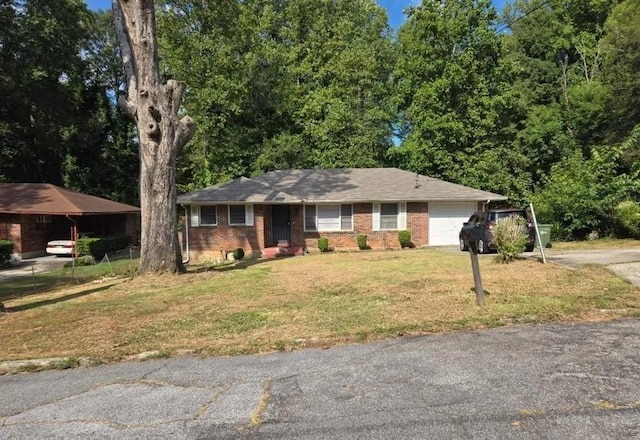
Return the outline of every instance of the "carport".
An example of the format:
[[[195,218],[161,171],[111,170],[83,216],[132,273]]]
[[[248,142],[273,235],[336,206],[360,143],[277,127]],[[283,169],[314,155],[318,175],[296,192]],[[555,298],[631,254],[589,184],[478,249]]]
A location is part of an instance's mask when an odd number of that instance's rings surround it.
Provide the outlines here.
[[[54,239],[74,239],[81,233],[94,233],[101,236],[118,235],[128,235],[133,242],[137,236],[140,211],[137,207],[89,195],[71,191],[51,184],[33,183],[0,184],[0,239],[8,240],[14,243],[14,257],[24,259],[44,255],[47,242]]]

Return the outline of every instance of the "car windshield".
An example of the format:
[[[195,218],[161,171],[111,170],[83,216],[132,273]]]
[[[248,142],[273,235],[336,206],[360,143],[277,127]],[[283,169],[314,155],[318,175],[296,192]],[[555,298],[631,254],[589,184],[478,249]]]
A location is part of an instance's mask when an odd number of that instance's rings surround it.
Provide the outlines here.
[[[498,220],[512,216],[519,216],[525,219],[526,221],[527,217],[525,211],[509,211],[507,212],[498,212],[494,213],[494,221],[498,222]]]

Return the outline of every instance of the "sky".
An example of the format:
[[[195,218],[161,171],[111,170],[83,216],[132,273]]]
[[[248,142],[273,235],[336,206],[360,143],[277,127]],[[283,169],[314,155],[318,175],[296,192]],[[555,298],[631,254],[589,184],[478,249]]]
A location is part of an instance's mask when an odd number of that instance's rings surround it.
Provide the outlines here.
[[[377,0],[379,4],[383,6],[387,9],[389,16],[389,23],[392,27],[397,29],[404,19],[403,10],[409,6],[419,4],[420,0]],[[91,9],[107,9],[111,8],[111,0],[85,0]],[[509,0],[492,0],[495,7],[500,11],[504,5]]]

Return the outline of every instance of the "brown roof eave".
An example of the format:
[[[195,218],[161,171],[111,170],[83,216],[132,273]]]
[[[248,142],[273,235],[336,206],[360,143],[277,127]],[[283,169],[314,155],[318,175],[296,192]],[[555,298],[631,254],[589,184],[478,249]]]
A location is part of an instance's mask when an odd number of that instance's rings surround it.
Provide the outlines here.
[[[54,212],[50,211],[44,212],[36,212],[14,211],[0,211],[0,214],[25,215],[41,215],[64,216],[72,216],[74,217],[98,215],[109,215],[132,214],[140,214],[140,210],[135,211],[108,212],[77,212],[73,213],[69,212]]]

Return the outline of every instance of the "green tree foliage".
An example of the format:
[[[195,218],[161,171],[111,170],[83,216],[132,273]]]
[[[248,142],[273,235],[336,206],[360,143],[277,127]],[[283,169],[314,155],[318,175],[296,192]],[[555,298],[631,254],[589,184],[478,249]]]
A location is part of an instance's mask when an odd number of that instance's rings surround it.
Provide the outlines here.
[[[526,193],[530,178],[525,171],[526,159],[522,153],[512,147],[510,140],[514,137],[518,116],[517,103],[509,85],[514,74],[512,65],[502,62],[501,40],[493,28],[497,16],[489,0],[463,0],[447,2],[428,0],[410,11],[406,22],[399,31],[399,57],[394,74],[400,105],[401,117],[399,134],[403,139],[402,147],[390,150],[391,160],[398,166],[456,182],[498,191],[520,198]]]
[[[598,0],[516,0],[513,4],[506,7],[503,20],[510,24],[511,33],[504,36],[505,57],[515,66],[516,74],[513,89],[524,111],[524,119],[515,144],[530,158],[530,170],[537,184],[548,176],[552,166],[580,149],[587,156],[592,146],[602,143],[604,136],[604,128],[609,124],[605,108],[611,92],[607,84],[602,81],[604,23],[614,2]]]
[[[384,165],[384,154],[391,144],[390,127],[395,115],[388,83],[393,65],[394,50],[384,11],[374,0],[339,0],[333,1],[299,0],[276,1],[258,0],[244,1],[228,0],[211,4],[173,0],[165,1],[159,19],[163,58],[167,72],[191,85],[184,105],[198,123],[198,133],[183,155],[181,164],[182,180],[185,188],[207,185],[245,174],[258,173],[275,169],[301,167],[375,166]]]
[[[570,237],[584,238],[593,231],[611,233],[614,225],[615,207],[623,200],[637,198],[640,193],[640,181],[637,170],[631,175],[618,173],[616,169],[623,151],[619,148],[602,148],[593,150],[590,158],[585,159],[580,150],[552,167],[550,177],[544,188],[533,197],[540,223],[555,223],[555,229]]]
[[[627,200],[618,204],[615,209],[616,215],[618,220],[628,234],[634,237],[640,237],[640,203],[629,200]]]
[[[489,0],[425,0],[407,11],[407,19],[394,38],[385,13],[375,0],[162,0],[157,2],[162,72],[189,85],[183,106],[198,124],[198,132],[179,157],[177,177],[181,190],[195,189],[236,177],[289,168],[393,166],[508,195],[515,206],[534,200],[543,220],[568,236],[581,237],[593,231],[612,233],[616,206],[627,199],[637,204],[640,149],[640,3],[636,0],[513,0],[498,17]],[[134,125],[115,105],[116,94],[123,89],[123,76],[110,13],[91,13],[82,0],[0,0],[0,181],[47,181],[88,193],[136,203],[139,162]]]
[[[606,112],[610,115],[607,137],[610,142],[626,142],[626,148],[624,162],[628,166],[640,160],[640,113],[638,109],[640,105],[640,52],[640,3],[633,0],[627,0],[618,4],[612,11],[605,24],[606,34],[604,38],[604,55],[603,62],[604,80],[611,91],[607,104]]]
[[[63,182],[67,188],[119,201],[138,204],[138,172],[139,168],[138,149],[134,123],[115,103],[116,94],[124,88],[124,75],[115,36],[111,11],[93,13],[91,21],[87,23],[90,33],[83,52],[85,86],[83,90],[83,98],[79,110],[84,117],[78,119],[77,127],[69,144],[72,150],[67,153],[63,166]]]
[[[88,36],[84,24],[91,19],[85,3],[80,0],[40,0],[18,1],[1,0],[0,5],[0,42],[0,96],[0,173],[6,181],[43,181],[60,184],[66,144],[75,131],[75,118],[79,116],[78,108],[82,100],[83,78],[83,63],[80,55],[81,49]]]
[[[107,13],[91,13],[82,0],[0,0],[0,94],[4,97],[0,102],[0,180],[19,182],[47,182],[65,186],[72,189],[131,203],[136,201],[136,178],[138,163],[131,123],[125,121],[115,107],[114,98],[121,82],[119,62],[114,47],[111,15]]]

